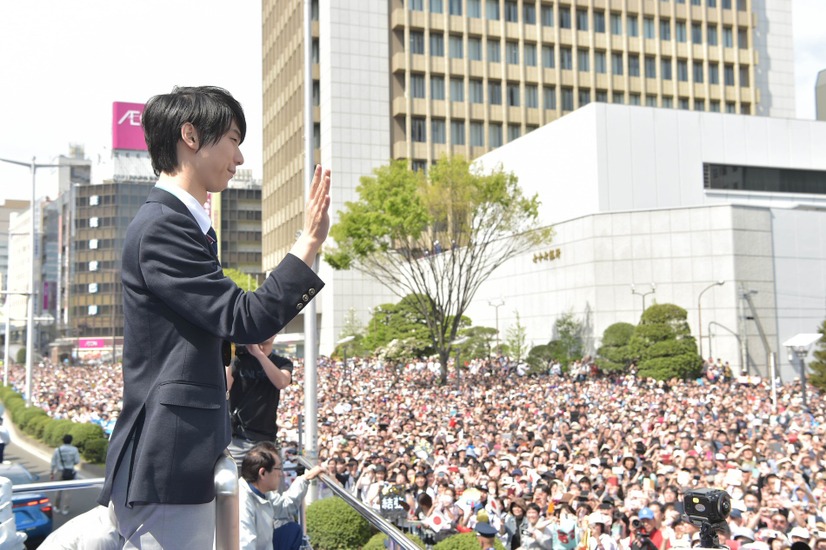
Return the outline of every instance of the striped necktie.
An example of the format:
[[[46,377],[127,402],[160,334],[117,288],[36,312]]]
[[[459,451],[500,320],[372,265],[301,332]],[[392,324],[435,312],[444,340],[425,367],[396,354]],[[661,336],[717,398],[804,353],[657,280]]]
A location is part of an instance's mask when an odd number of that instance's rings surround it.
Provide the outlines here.
[[[210,245],[214,255],[217,257],[218,253],[218,249],[217,236],[215,231],[211,226],[206,233],[207,239]]]

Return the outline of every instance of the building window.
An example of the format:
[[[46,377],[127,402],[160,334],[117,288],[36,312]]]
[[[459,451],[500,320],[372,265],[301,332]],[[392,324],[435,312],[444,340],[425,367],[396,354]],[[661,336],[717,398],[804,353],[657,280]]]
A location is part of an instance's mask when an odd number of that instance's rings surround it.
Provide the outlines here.
[[[582,31],[587,31],[589,27],[588,22],[588,14],[587,10],[581,9],[576,10],[576,14],[577,30]]]
[[[506,0],[504,5],[505,9],[505,18],[506,22],[511,22],[518,23],[518,18],[519,14],[518,5],[515,0]]]
[[[312,42],[311,52],[312,60],[313,64],[318,64],[320,55],[319,52],[319,42],[316,38]]]
[[[445,121],[442,119],[433,119],[431,123],[431,138],[433,143],[438,144],[446,144],[446,130]]]
[[[617,104],[624,104],[625,102],[625,96],[624,92],[620,92],[614,91],[612,97],[612,103]]]
[[[572,49],[569,47],[564,47],[560,49],[560,65],[562,69],[573,70],[573,60]]]
[[[523,6],[523,24],[536,24],[536,12],[534,4],[529,4],[525,3]]]
[[[678,80],[682,82],[688,82],[688,69],[686,60],[678,60],[677,63]]]
[[[429,0],[430,10],[431,13],[443,13],[443,0]]]
[[[660,40],[671,40],[671,21],[667,19],[660,19]]]
[[[518,124],[508,124],[508,140],[509,142],[513,141],[517,139],[521,136],[521,126]]]
[[[488,62],[501,62],[500,49],[500,43],[489,38],[487,43],[488,49]]]
[[[321,130],[320,123],[314,123],[313,128],[313,134],[312,138],[313,144],[314,149],[320,149],[321,145]]]
[[[748,32],[746,28],[740,27],[738,29],[738,47],[741,49],[748,49]]]
[[[424,0],[409,0],[409,4],[411,12],[412,11],[422,11],[424,10],[423,3]]]
[[[97,239],[91,239],[88,241],[88,245],[89,249],[94,250],[98,249],[99,245],[99,240]]]
[[[312,94],[313,100],[313,106],[320,106],[320,81],[314,81],[313,84]]]
[[[554,68],[555,64],[554,57],[554,45],[542,45],[542,63],[544,68]]]
[[[597,33],[605,33],[605,16],[604,12],[600,11],[594,11],[593,16],[593,21],[594,31]]]
[[[538,108],[538,90],[536,85],[526,84],[525,87],[525,106],[528,108]]]
[[[693,64],[693,73],[695,83],[704,83],[704,78],[703,63],[700,61],[694,61]]]
[[[740,83],[740,87],[749,87],[749,66],[741,66],[739,70]]]
[[[655,57],[651,56],[646,56],[644,61],[645,65],[645,78],[657,78],[656,69],[656,61]]]
[[[507,41],[506,44],[506,61],[508,64],[512,64],[519,65],[519,46],[518,42]]]
[[[530,44],[526,43],[524,46],[524,50],[523,54],[524,60],[524,64],[527,66],[537,66],[537,52],[535,44]]]
[[[90,261],[88,264],[88,270],[92,272],[94,272],[98,271],[99,267],[99,262],[97,261]]]
[[[502,133],[502,128],[501,123],[490,123],[488,135],[489,135],[489,146],[492,148],[499,147],[503,144]]]
[[[462,0],[449,0],[449,14],[451,15],[462,16]]]
[[[750,104],[744,103],[742,104],[741,105],[741,114],[746,115],[752,114],[751,113]]]
[[[96,316],[98,313],[98,306],[96,305],[88,305],[87,308],[87,315],[92,316]]]
[[[662,100],[662,107],[665,108],[673,108],[673,99],[669,97],[664,97]]]
[[[718,100],[711,100],[710,102],[710,106],[709,110],[712,112],[716,112],[719,113],[720,111],[720,101]]]
[[[91,195],[89,198],[89,205],[92,206],[98,206],[100,202],[100,197],[97,195]]]
[[[707,29],[707,41],[710,46],[718,46],[718,37],[717,28],[713,26],[709,26]]]
[[[471,79],[469,82],[469,96],[470,102],[476,104],[480,104],[484,103],[484,88],[483,81],[479,79]]]
[[[646,99],[645,99],[647,108],[648,107],[657,107],[657,100],[656,96],[652,95],[646,95]]]
[[[715,64],[711,64],[709,67],[709,83],[714,84],[719,84],[719,67]]]
[[[607,70],[606,65],[606,56],[605,52],[599,51],[594,52],[594,71],[599,74],[605,74]]]
[[[418,74],[411,74],[410,79],[410,93],[411,97],[416,98],[426,98],[425,89],[425,79],[424,75]]]
[[[705,109],[705,101],[701,99],[695,99],[694,102],[694,111],[704,111]]]
[[[588,50],[578,50],[578,71],[590,71],[590,65],[589,61],[590,57]]]
[[[481,122],[470,122],[470,145],[476,147],[482,147],[485,145],[484,140],[484,124]]]
[[[639,77],[640,75],[640,70],[639,57],[635,54],[629,54],[628,63],[628,70],[630,76]]]
[[[424,36],[423,32],[415,31],[410,31],[410,52],[413,54],[424,54]]]
[[[449,38],[449,53],[451,58],[456,59],[464,59],[463,40],[462,36],[458,35],[451,35]]]
[[[88,287],[88,293],[93,294],[98,292],[98,283],[89,283],[87,289]]]
[[[626,27],[627,33],[629,37],[635,37],[639,36],[638,22],[637,18],[632,16],[626,18]]]
[[[554,25],[554,21],[553,6],[543,5],[542,4],[540,13],[541,21],[542,26],[552,27]]]
[[[451,141],[453,145],[465,145],[466,141],[465,136],[465,122],[462,120],[455,120],[451,122]]]
[[[426,122],[424,117],[413,117],[411,121],[411,137],[414,142],[418,142],[423,143],[427,141],[426,132]]]
[[[596,93],[595,98],[595,102],[602,103],[607,103],[608,99],[608,95],[607,91],[602,90],[598,90]]]
[[[515,84],[509,83],[506,90],[507,92],[507,105],[513,107],[520,107],[520,89],[519,84]]]
[[[450,83],[450,88],[451,100],[455,102],[464,102],[464,80],[461,78],[451,78]]]
[[[826,195],[826,171],[782,168],[726,165],[704,163],[704,188],[709,189],[738,191]],[[742,105],[746,108],[750,108],[747,103]]]
[[[549,110],[556,110],[556,93],[555,88],[551,87],[543,87],[543,103],[544,109]]]
[[[482,61],[482,43],[481,38],[477,37],[468,37],[468,56],[469,60],[474,61]]]
[[[466,0],[467,4],[467,13],[468,17],[473,18],[481,18],[481,0]]]
[[[621,14],[612,13],[610,16],[611,34],[614,35],[622,35],[622,18]]]
[[[707,0],[707,7],[712,8],[716,8],[717,6],[717,0]]]
[[[651,17],[646,17],[643,19],[644,27],[644,38],[649,39],[655,39],[655,34],[654,19]]]
[[[623,57],[622,53],[612,53],[611,57],[612,65],[612,74],[616,76],[623,75]]]
[[[563,111],[574,111],[574,103],[573,88],[562,88],[562,94],[561,98]]]
[[[672,80],[672,64],[670,58],[663,58],[661,61],[661,78],[664,80]]]
[[[676,38],[678,42],[685,43],[687,40],[687,32],[686,23],[683,21],[678,21],[676,24]]]
[[[726,113],[731,114],[736,114],[736,104],[733,102],[726,102],[725,106],[726,110]]]
[[[689,102],[688,98],[679,98],[678,101],[678,108],[682,110],[689,110]]]
[[[692,23],[692,43],[696,45],[702,44],[702,25],[699,23]]]
[[[427,161],[420,159],[412,159],[411,166],[412,170],[417,172],[422,171],[426,171],[427,165]]]
[[[431,85],[431,99],[436,100],[445,100],[445,82],[444,77],[431,75],[430,79]]]
[[[501,105],[502,101],[502,87],[500,82],[496,82],[490,81],[488,87],[489,103],[497,105]]]
[[[732,27],[723,27],[723,43],[724,47],[730,48],[734,46],[733,41],[733,31]]]
[[[724,65],[724,84],[727,86],[734,86],[734,69],[733,65]]]
[[[91,228],[95,228],[99,227],[100,223],[100,219],[97,217],[90,217],[89,220],[89,227]]]
[[[569,6],[561,6],[560,4],[559,8],[559,24],[560,28],[567,29],[571,29],[571,15]]]
[[[731,9],[732,5],[732,1],[730,0],[722,0],[722,8],[725,9]]]
[[[444,36],[441,34],[435,34],[431,33],[430,36],[430,55],[439,57],[444,56]]]
[[[486,15],[487,19],[492,20],[500,20],[499,4],[499,0],[486,0]]]
[[[581,89],[578,94],[579,100],[579,107],[585,106],[591,102],[590,90],[585,90]]]
[[[641,95],[638,93],[633,93],[629,94],[629,105],[633,105],[637,106],[641,105]]]

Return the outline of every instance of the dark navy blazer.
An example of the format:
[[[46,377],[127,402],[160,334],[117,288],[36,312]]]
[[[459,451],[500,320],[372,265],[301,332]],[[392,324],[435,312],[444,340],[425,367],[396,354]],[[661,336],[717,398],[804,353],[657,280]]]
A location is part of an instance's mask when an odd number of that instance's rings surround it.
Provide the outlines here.
[[[123,408],[110,440],[106,466],[106,480],[98,502],[106,506],[110,500],[113,478],[130,440],[134,440],[132,467],[127,499],[129,503],[199,504],[209,502],[215,497],[213,467],[231,439],[221,347],[224,339],[241,344],[261,343],[284,327],[324,285],[317,275],[299,259],[289,253],[256,292],[244,292],[226,277],[198,223],[183,203],[169,192],[154,187],[127,230],[122,259],[124,322],[123,379]]]

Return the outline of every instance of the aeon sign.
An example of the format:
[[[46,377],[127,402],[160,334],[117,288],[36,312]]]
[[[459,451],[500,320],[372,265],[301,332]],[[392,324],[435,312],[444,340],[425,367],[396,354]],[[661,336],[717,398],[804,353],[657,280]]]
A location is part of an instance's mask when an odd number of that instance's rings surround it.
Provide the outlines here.
[[[144,104],[117,102],[113,102],[113,108],[112,131],[112,146],[113,150],[147,150],[141,120],[144,108]]]

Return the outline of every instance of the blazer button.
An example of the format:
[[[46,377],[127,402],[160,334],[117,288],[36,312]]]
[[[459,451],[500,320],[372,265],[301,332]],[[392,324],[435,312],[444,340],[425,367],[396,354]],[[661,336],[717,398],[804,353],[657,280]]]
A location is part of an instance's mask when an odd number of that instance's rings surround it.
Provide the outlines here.
[[[308,293],[310,296],[314,296],[316,294],[316,290],[314,288],[310,288],[308,291]]]
[[[301,310],[302,309],[304,304],[302,303],[297,303],[296,305],[296,309],[299,310]]]
[[[309,298],[308,294],[304,294],[302,297],[302,298],[304,302],[308,302],[310,298]]]

